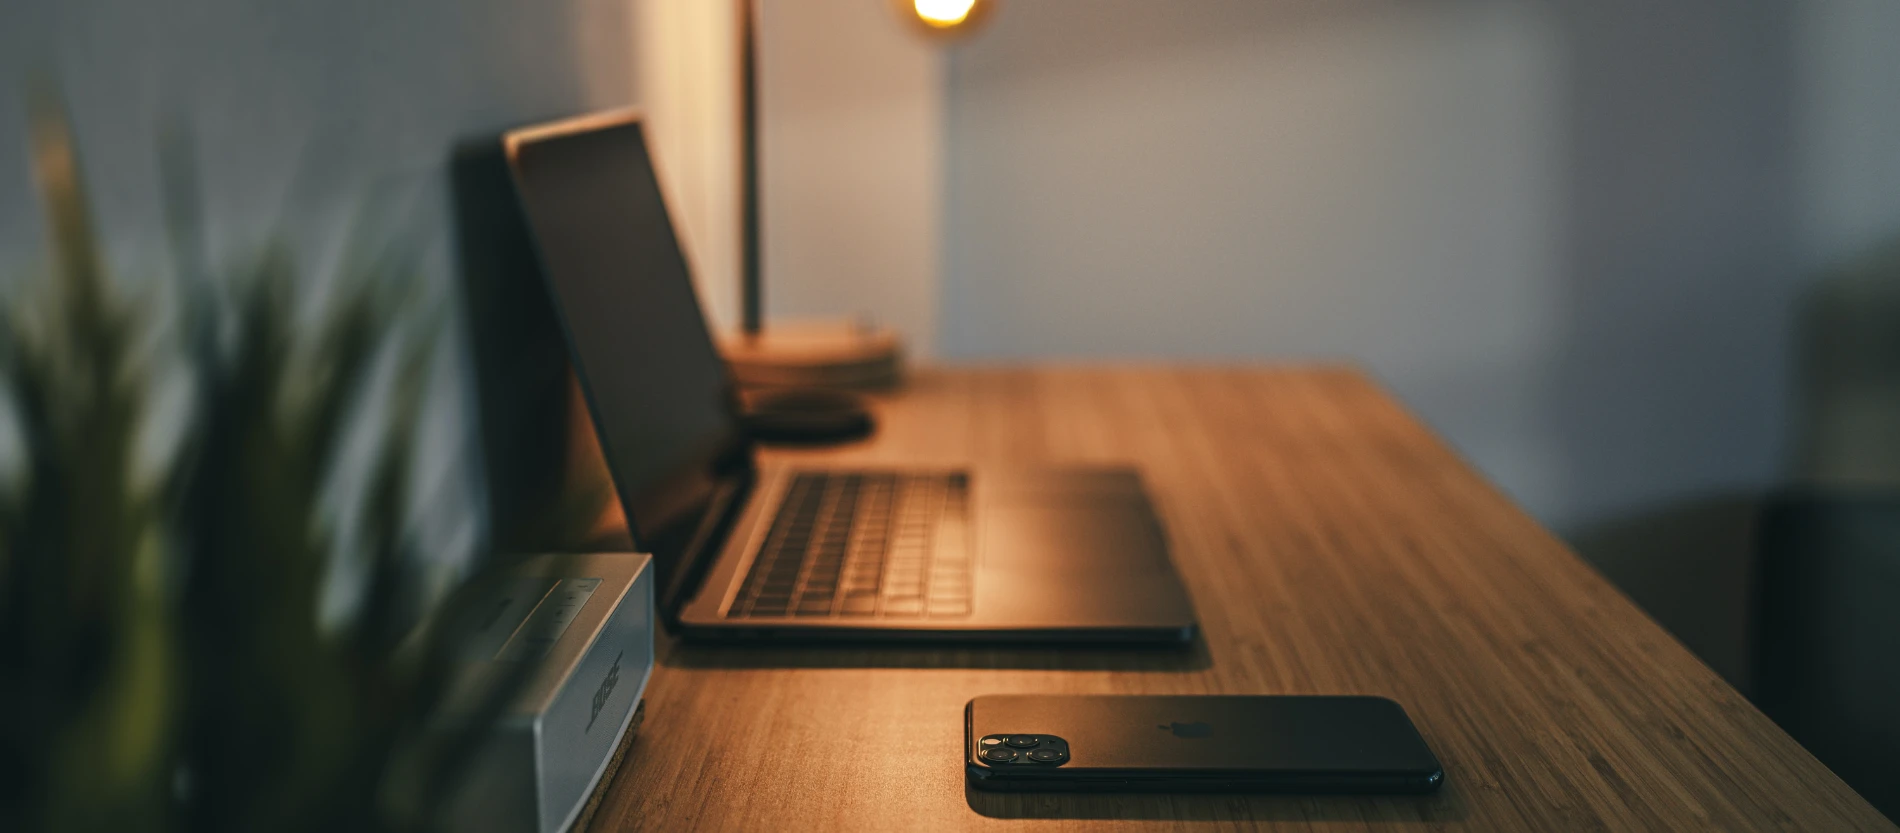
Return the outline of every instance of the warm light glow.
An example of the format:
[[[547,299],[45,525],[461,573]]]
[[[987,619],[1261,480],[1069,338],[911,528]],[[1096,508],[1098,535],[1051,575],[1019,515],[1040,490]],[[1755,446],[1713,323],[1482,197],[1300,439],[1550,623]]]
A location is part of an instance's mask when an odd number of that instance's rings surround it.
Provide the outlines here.
[[[940,28],[951,28],[961,24],[968,18],[977,0],[914,0],[914,8],[919,18],[928,25]]]

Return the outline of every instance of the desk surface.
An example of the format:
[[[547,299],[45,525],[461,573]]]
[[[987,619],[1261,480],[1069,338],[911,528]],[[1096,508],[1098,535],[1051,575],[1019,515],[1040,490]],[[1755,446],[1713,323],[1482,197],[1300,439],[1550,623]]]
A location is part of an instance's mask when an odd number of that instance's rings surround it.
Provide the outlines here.
[[[1043,368],[929,371],[880,406],[881,430],[871,443],[825,452],[774,453],[775,458],[938,463],[1134,463],[1144,471],[1205,633],[1193,650],[1171,653],[1037,649],[818,648],[786,650],[665,645],[647,694],[649,718],[604,797],[592,829],[1125,829],[1175,826],[1292,829],[1446,828],[1499,830],[1894,829],[1886,820],[1365,377],[1342,369]],[[1427,798],[991,794],[966,790],[962,770],[962,705],[979,694],[1039,691],[1085,693],[1372,693],[1404,703],[1448,774],[1442,792]]]

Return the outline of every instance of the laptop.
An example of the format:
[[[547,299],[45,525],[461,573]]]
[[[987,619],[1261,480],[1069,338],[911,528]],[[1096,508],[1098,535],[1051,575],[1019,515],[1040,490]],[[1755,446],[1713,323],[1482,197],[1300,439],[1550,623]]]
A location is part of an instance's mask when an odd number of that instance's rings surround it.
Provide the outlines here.
[[[1166,536],[1136,471],[1125,467],[1012,469],[759,463],[742,425],[735,385],[715,347],[663,197],[638,116],[621,111],[512,131],[504,138],[508,164],[634,544],[655,559],[662,621],[688,639],[853,639],[1145,643],[1179,644],[1191,640],[1197,627],[1191,603],[1169,556]]]

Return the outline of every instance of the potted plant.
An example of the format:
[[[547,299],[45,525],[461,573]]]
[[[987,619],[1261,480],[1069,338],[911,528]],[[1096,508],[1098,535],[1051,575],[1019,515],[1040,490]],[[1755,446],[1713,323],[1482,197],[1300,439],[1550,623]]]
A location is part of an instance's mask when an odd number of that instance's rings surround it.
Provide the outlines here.
[[[416,302],[413,246],[353,244],[314,327],[300,327],[300,276],[289,246],[280,240],[221,266],[204,257],[188,154],[170,154],[165,169],[175,266],[169,281],[147,281],[137,293],[111,279],[89,212],[75,144],[56,96],[38,94],[31,112],[33,163],[52,243],[45,268],[14,285],[0,324],[0,715],[0,830],[424,830],[455,772],[453,756],[432,754],[425,737],[469,738],[482,730],[479,715],[447,728],[439,724],[448,649],[425,625],[445,583],[409,559],[401,510],[439,318]],[[335,475],[355,404],[372,389],[375,361],[387,351],[397,357],[367,474],[367,516],[350,546],[340,547],[322,506],[324,484]],[[344,603],[324,605],[333,556],[345,559],[362,577]]]

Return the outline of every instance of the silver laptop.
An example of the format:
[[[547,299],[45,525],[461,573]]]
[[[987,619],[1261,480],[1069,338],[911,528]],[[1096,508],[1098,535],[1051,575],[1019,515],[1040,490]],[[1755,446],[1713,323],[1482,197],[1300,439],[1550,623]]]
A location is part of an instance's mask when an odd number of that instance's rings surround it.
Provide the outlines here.
[[[614,112],[510,132],[505,139],[509,165],[634,542],[656,560],[663,620],[687,637],[714,639],[923,639],[1186,643],[1196,630],[1192,605],[1168,555],[1166,537],[1136,471],[1127,468],[969,469],[758,465],[740,419],[733,382],[714,346],[652,166],[640,121],[632,114]]]

